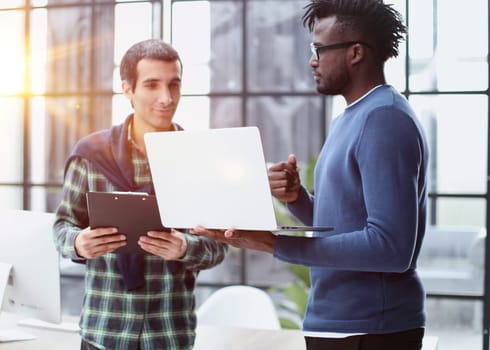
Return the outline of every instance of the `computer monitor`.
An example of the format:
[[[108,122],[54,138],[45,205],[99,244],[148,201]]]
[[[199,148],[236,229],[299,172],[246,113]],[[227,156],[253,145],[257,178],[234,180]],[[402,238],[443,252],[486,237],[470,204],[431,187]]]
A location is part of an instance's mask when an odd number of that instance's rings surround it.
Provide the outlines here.
[[[12,265],[9,280],[3,297],[2,310],[32,320],[44,321],[46,325],[61,325],[61,298],[59,254],[56,249],[53,240],[53,233],[54,213],[18,210],[0,209],[0,262]],[[42,323],[34,324],[27,322],[26,325],[42,326]]]

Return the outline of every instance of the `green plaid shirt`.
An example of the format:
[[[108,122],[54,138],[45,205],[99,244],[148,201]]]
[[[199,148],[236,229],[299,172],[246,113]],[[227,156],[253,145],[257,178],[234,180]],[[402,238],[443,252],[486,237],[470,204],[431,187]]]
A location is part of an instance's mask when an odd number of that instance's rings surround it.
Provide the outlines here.
[[[80,322],[82,338],[99,348],[120,350],[129,349],[151,350],[192,349],[194,343],[196,326],[194,290],[197,275],[200,270],[210,268],[222,262],[228,246],[208,239],[187,234],[188,248],[186,255],[177,264],[169,266],[164,259],[150,254],[145,256],[145,288],[134,291],[126,291],[123,285],[122,277],[116,266],[116,254],[109,254],[86,261],[85,294]],[[114,191],[113,185],[86,159],[74,158],[67,167],[62,200],[56,214],[57,218],[54,227],[55,242],[62,256],[76,260],[80,260],[74,249],[74,240],[79,231],[89,225],[85,195],[87,191]],[[151,181],[147,159],[133,146],[132,157],[135,184],[143,186]]]

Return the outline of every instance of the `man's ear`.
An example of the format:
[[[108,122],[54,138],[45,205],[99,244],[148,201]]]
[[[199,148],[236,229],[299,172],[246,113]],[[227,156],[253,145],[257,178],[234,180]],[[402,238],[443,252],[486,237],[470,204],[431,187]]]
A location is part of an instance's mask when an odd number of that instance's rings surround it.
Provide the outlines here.
[[[124,94],[127,98],[131,100],[133,95],[132,86],[125,80],[123,80],[122,83],[122,90]]]
[[[133,96],[133,91],[131,85],[125,80],[123,80],[122,83],[122,89],[125,96],[127,97],[131,104],[131,107],[134,108],[134,105],[132,100]]]
[[[354,44],[349,51],[350,57],[349,55],[350,61],[351,65],[355,65],[359,63],[363,60],[365,59],[366,49],[362,44]]]

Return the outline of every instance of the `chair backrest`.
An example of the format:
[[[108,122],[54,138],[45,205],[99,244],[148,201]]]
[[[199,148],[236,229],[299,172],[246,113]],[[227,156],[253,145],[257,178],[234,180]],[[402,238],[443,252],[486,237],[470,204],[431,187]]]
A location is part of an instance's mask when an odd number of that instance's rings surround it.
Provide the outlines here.
[[[275,307],[271,298],[265,291],[251,286],[239,285],[235,285],[219,289],[209,296],[197,310],[197,321],[199,325],[211,325],[242,328],[277,329],[281,328]]]

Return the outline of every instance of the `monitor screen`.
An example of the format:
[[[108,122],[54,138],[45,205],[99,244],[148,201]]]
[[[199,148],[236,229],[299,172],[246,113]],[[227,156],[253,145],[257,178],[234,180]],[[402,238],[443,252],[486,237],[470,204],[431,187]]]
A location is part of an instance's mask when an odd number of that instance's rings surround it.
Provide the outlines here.
[[[60,274],[59,257],[53,241],[53,233],[54,214],[41,212],[0,209],[0,220],[2,227],[0,234],[0,262],[12,265],[9,278],[3,298],[2,310],[24,317],[37,319],[43,321],[55,323],[61,322]]]

